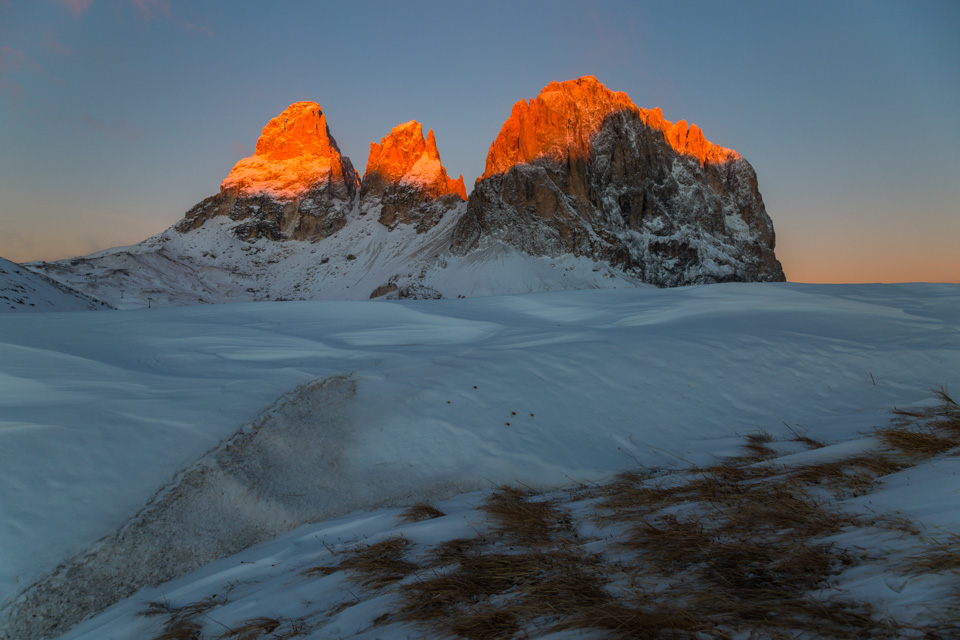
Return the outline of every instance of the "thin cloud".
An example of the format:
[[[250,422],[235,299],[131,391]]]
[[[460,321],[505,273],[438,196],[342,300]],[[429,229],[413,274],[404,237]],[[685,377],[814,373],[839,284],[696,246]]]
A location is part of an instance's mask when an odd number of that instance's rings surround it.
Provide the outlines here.
[[[59,4],[66,8],[77,18],[87,11],[92,4],[94,0],[58,0]]]
[[[0,73],[7,73],[20,71],[41,72],[43,67],[33,61],[23,52],[8,46],[0,46]]]
[[[118,121],[110,124],[103,119],[84,114],[81,120],[92,130],[113,139],[119,139],[133,141],[140,138],[140,129],[123,121]]]
[[[198,24],[174,14],[168,0],[133,0],[133,4],[137,9],[143,21],[147,23],[159,18],[170,20],[186,32],[195,32],[200,33],[209,37],[213,35],[212,30],[202,24]]]
[[[167,17],[171,15],[170,5],[168,0],[134,0],[134,4],[139,10],[144,21],[148,22],[158,17]]]
[[[42,42],[44,49],[51,53],[62,56],[71,56],[73,51],[61,43],[53,34],[54,33],[48,31],[44,34]]]

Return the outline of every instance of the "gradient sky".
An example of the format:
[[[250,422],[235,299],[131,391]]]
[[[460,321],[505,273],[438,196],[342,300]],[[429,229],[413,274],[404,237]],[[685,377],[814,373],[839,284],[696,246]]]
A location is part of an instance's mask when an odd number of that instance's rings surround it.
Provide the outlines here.
[[[443,163],[452,177],[462,173],[469,189],[483,170],[487,151],[516,100],[534,98],[548,82],[593,74],[611,90],[626,91],[640,108],[661,107],[666,120],[696,122],[712,142],[736,149],[753,164],[778,239],[777,251],[789,280],[801,282],[960,281],[960,2],[557,2],[412,2],[408,3],[206,0],[0,0],[0,256],[19,262],[70,257],[141,240],[174,224],[193,204],[214,193],[237,159],[251,153],[263,125],[292,102],[311,99],[321,104],[338,145],[362,173],[370,144],[411,118],[434,130]]]

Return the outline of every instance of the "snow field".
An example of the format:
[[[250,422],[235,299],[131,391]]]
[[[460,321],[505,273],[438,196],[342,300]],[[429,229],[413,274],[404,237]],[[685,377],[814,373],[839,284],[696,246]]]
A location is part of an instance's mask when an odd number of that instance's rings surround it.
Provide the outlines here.
[[[859,431],[884,423],[890,407],[921,402],[936,384],[956,388],[960,291],[953,285],[825,286],[750,284],[655,290],[584,291],[441,301],[263,303],[103,313],[69,313],[0,318],[0,462],[7,471],[0,479],[0,592],[7,605],[30,584],[127,522],[165,486],[212,448],[272,416],[280,396],[318,379],[344,376],[357,390],[337,408],[344,423],[337,466],[305,515],[317,521],[347,511],[433,499],[514,481],[543,489],[599,479],[624,468],[701,464],[736,450],[741,432],[761,427],[780,437],[799,425],[815,438],[834,443],[859,437]],[[297,465],[303,441],[299,435],[269,466]],[[324,423],[302,434],[329,436]],[[260,541],[277,533],[262,530]]]

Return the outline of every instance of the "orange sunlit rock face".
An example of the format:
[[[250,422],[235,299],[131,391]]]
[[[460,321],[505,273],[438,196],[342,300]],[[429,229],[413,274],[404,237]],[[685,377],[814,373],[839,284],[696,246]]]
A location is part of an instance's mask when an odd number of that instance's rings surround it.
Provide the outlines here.
[[[390,134],[382,139],[380,144],[371,143],[369,156],[363,180],[365,186],[377,182],[385,185],[402,183],[417,187],[435,198],[450,194],[458,195],[461,199],[466,200],[466,191],[462,176],[455,180],[448,177],[445,168],[442,166],[433,131],[429,131],[425,141],[420,123],[413,120],[393,128]]]
[[[304,101],[292,104],[265,126],[257,143],[254,155],[238,161],[221,185],[221,191],[235,190],[239,196],[266,195],[283,202],[298,199],[321,183],[330,182],[343,183],[348,180],[356,182],[356,173],[345,166],[336,142],[330,135],[325,116],[317,103]]]
[[[560,161],[570,157],[589,157],[591,138],[601,130],[605,117],[614,112],[628,110],[638,113],[645,125],[663,132],[669,145],[679,153],[697,158],[701,164],[726,162],[741,157],[735,151],[717,146],[705,139],[701,130],[695,125],[688,125],[684,120],[674,123],[663,119],[662,112],[658,107],[650,110],[637,108],[625,92],[611,92],[593,76],[585,76],[575,80],[551,83],[532,101],[521,100],[513,105],[512,113],[491,145],[482,179],[505,172],[517,163],[528,163],[540,157],[551,156]]]

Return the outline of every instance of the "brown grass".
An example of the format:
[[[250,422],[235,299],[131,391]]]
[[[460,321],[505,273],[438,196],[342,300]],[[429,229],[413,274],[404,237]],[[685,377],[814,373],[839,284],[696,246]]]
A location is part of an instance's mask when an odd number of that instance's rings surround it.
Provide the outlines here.
[[[191,618],[179,618],[170,621],[159,635],[154,636],[152,640],[199,640],[201,637],[203,626]]]
[[[911,560],[909,566],[916,573],[938,573],[960,571],[960,534],[950,534],[950,538],[947,542],[935,543],[923,554]]]
[[[447,625],[450,631],[458,636],[471,640],[499,640],[516,637],[520,629],[517,614],[513,612],[511,606],[497,606],[488,605],[474,608],[461,613]]]
[[[744,459],[758,461],[767,460],[778,455],[776,451],[768,445],[774,440],[770,434],[762,430],[756,432],[750,433],[745,436],[746,443],[742,446],[747,453]]]
[[[339,568],[352,572],[355,579],[363,585],[373,588],[381,588],[398,581],[415,571],[419,567],[403,558],[404,554],[410,545],[409,541],[401,537],[393,537],[371,545],[359,547],[348,557],[340,563]]]
[[[558,510],[554,502],[532,500],[529,493],[510,487],[501,487],[487,498],[481,509],[493,518],[500,533],[529,542],[547,542],[552,534],[562,528],[567,519],[565,515]]]
[[[957,438],[946,437],[938,435],[931,429],[917,430],[911,430],[904,428],[890,428],[877,431],[877,434],[885,445],[910,457],[931,457],[950,450],[958,446]]]
[[[401,514],[399,518],[401,522],[417,522],[442,517],[446,515],[443,511],[431,505],[423,503],[419,503],[412,506],[407,509]]]
[[[179,607],[174,607],[166,601],[157,601],[147,602],[139,615],[148,616],[167,615],[167,619],[162,632],[151,640],[198,640],[202,635],[203,625],[197,621],[198,617],[205,615],[205,612],[217,606],[226,604],[227,598],[215,596]]]
[[[325,576],[340,572],[342,569],[338,566],[315,566],[302,571],[302,575],[313,576]]]
[[[258,617],[249,620],[217,637],[223,639],[228,638],[232,640],[256,640],[275,631],[281,624],[281,620],[268,617]]]
[[[716,631],[715,625],[708,620],[687,608],[657,603],[635,608],[620,602],[608,602],[603,604],[586,608],[556,626],[557,630],[572,629],[594,629],[608,632],[610,638],[650,639],[671,638],[698,638],[705,634],[712,638],[721,638],[729,636],[711,634]]]

